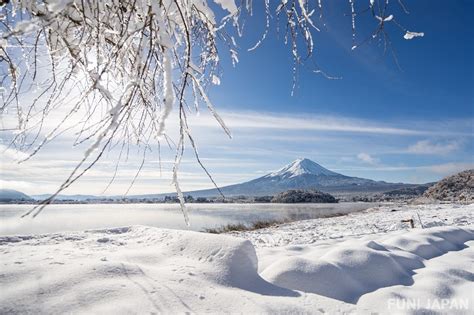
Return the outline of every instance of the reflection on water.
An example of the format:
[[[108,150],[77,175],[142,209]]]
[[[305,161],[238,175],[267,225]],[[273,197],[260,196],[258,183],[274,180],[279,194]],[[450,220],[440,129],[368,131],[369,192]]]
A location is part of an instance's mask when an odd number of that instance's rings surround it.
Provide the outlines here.
[[[179,205],[173,204],[61,204],[48,206],[38,217],[33,219],[29,217],[23,219],[19,217],[22,213],[31,208],[31,205],[0,205],[0,235],[10,235],[47,233],[63,231],[77,231],[91,229],[135,225],[144,225],[176,229],[187,229]],[[340,203],[338,204],[189,204],[188,208],[191,225],[190,229],[198,231],[208,228],[214,228],[229,224],[240,223],[248,224],[259,220],[302,220],[349,213],[366,209],[376,205],[372,203]]]

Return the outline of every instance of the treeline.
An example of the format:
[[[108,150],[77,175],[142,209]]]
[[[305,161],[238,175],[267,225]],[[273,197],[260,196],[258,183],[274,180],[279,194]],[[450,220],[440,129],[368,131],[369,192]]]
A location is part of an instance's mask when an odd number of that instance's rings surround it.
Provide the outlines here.
[[[282,192],[274,196],[269,195],[267,196],[236,196],[228,198],[216,197],[212,198],[200,197],[195,198],[189,195],[184,197],[187,203],[337,203],[338,201],[335,197],[327,193],[315,190],[311,190],[295,189]],[[177,196],[166,196],[163,201],[165,203],[179,203]]]
[[[185,195],[184,198],[186,203],[264,203],[335,203],[339,201],[332,195],[315,190],[289,190],[275,195],[257,196],[243,196],[245,195],[226,197],[194,197],[191,195]],[[172,195],[161,198],[98,198],[82,200],[53,200],[52,203],[59,204],[89,204],[93,203],[104,204],[116,204],[139,203],[144,203],[155,204],[164,203],[168,204],[179,203],[178,195]],[[38,201],[31,200],[27,203],[37,203]]]

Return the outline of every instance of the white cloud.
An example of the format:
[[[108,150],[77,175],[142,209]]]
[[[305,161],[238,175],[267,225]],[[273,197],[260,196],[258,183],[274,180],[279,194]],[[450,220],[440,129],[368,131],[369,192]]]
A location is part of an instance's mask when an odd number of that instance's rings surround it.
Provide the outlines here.
[[[11,189],[21,191],[26,191],[31,189],[35,186],[32,183],[24,181],[8,180],[4,180],[0,179],[0,188]]]
[[[407,165],[397,166],[384,165],[372,167],[359,167],[355,166],[353,167],[331,168],[331,170],[339,172],[350,171],[370,171],[389,172],[412,171],[426,171],[446,176],[465,170],[470,169],[474,169],[474,163],[456,162],[447,163],[426,165],[411,166]]]
[[[459,150],[462,144],[458,141],[453,141],[441,143],[441,142],[436,143],[429,140],[422,140],[408,147],[407,152],[410,153],[417,154],[440,155],[446,155],[452,152]]]
[[[364,152],[357,154],[357,158],[361,161],[368,164],[374,165],[378,163],[379,161],[379,160],[373,157],[370,154],[366,153],[362,153]]]
[[[250,112],[246,111],[240,112],[230,112],[222,111],[220,113],[228,127],[233,131],[246,128],[251,129],[288,130],[322,131],[352,133],[388,135],[408,136],[433,135],[457,135],[472,136],[470,132],[465,130],[464,123],[459,124],[463,130],[454,130],[457,124],[452,124],[450,128],[438,129],[436,121],[426,125],[429,128],[419,129],[414,129],[406,127],[407,123],[390,124],[385,122],[381,122],[340,116],[318,115],[298,115],[286,113]],[[219,127],[216,121],[209,114],[199,115],[199,119],[192,119],[190,125],[198,127],[211,126]]]
[[[474,163],[444,163],[446,164],[433,165],[429,167],[429,170],[435,173],[436,173],[447,176],[447,175],[451,175],[468,169],[474,169]]]

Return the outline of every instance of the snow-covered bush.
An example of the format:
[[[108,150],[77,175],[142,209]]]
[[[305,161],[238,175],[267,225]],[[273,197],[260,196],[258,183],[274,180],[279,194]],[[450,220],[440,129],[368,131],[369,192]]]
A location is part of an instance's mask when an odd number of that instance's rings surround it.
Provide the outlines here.
[[[474,202],[474,169],[469,169],[447,177],[443,179],[427,189],[418,201],[423,202],[431,202],[435,201],[442,202],[455,202],[469,204]]]

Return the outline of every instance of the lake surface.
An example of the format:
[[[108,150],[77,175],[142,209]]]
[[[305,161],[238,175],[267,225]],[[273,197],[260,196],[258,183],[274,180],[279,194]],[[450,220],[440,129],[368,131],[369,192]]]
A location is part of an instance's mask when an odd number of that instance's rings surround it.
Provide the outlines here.
[[[135,225],[144,225],[175,229],[187,229],[179,204],[63,204],[49,205],[34,219],[30,217],[20,218],[21,214],[30,209],[32,205],[7,205],[0,205],[0,235],[13,235],[47,233],[66,231],[79,231],[93,229]],[[375,206],[375,203],[340,203],[336,204],[187,204],[191,225],[190,230],[200,231],[206,228],[214,228],[233,223],[241,223],[248,224],[261,220],[300,220],[316,218],[359,211]]]

